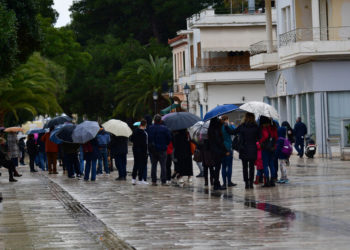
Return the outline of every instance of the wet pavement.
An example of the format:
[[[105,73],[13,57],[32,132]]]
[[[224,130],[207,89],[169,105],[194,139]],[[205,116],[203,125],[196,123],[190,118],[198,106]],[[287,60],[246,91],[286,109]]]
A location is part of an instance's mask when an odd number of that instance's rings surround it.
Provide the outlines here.
[[[126,182],[115,181],[116,171],[109,176],[98,176],[96,183],[67,178],[61,174],[48,176],[46,172],[29,173],[28,167],[19,167],[24,174],[17,183],[8,183],[6,171],[1,168],[0,189],[3,199],[0,205],[0,249],[160,249],[341,249],[349,249],[350,237],[350,162],[318,159],[310,160],[293,158],[287,174],[291,182],[272,188],[257,187],[253,190],[245,190],[242,178],[241,162],[234,160],[233,180],[239,185],[224,191],[214,191],[203,186],[204,179],[195,177],[193,183],[187,183],[183,186],[159,186],[131,185],[129,176]],[[132,167],[132,157],[128,155],[128,172]],[[194,166],[195,174],[199,170]]]

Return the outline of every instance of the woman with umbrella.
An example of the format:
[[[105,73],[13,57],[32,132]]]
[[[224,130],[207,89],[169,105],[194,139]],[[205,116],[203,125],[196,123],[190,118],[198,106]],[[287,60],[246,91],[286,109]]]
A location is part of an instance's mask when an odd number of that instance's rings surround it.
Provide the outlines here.
[[[189,136],[186,129],[181,129],[183,130],[178,130],[173,132],[173,139],[174,155],[175,171],[177,173],[178,179],[178,183],[182,183],[184,182],[183,178],[184,176],[188,176],[188,181],[191,182],[192,180],[193,172],[192,157]]]
[[[48,164],[49,174],[58,174],[57,169],[57,159],[58,149],[58,145],[53,142],[50,140],[50,136],[52,132],[54,129],[54,127],[50,127],[50,131],[42,136],[41,139],[45,144],[45,151],[47,156],[47,160]]]
[[[222,133],[222,125],[220,121],[217,117],[215,117],[210,120],[210,123],[208,131],[208,137],[209,147],[211,152],[214,168],[214,190],[224,190],[227,188],[225,187],[220,185],[219,177],[220,175],[221,162],[222,158],[226,155],[229,155],[230,153],[226,148],[224,144],[224,141]]]

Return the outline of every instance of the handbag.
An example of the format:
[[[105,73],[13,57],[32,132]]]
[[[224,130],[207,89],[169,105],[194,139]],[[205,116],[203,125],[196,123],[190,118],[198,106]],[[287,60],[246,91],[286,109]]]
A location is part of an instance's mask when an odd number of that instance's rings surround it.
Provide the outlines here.
[[[239,134],[241,133],[237,134],[234,138],[232,142],[232,149],[238,152],[244,147],[244,144],[243,139],[241,134]]]
[[[199,150],[196,148],[193,155],[194,155],[193,158],[194,161],[197,162],[202,162],[202,158],[200,150]]]

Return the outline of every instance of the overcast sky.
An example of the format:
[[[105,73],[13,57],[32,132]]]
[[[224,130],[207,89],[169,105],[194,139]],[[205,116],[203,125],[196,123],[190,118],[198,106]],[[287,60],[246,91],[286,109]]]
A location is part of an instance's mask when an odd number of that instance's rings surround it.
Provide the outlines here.
[[[70,13],[69,9],[73,2],[73,0],[54,0],[54,8],[59,14],[59,16],[56,24],[54,25],[57,27],[65,26],[66,24],[70,23]]]

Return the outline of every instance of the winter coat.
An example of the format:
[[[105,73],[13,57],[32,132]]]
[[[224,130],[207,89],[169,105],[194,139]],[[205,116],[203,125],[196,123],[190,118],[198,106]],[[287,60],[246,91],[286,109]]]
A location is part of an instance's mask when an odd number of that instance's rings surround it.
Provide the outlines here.
[[[83,145],[83,152],[84,160],[97,160],[99,156],[99,152],[97,139],[96,138],[94,139],[89,141],[84,144]]]
[[[148,147],[148,136],[145,130],[138,128],[134,130],[134,131],[130,138],[130,139],[133,144],[133,152],[147,153]],[[112,140],[113,142],[113,137]]]
[[[38,148],[36,144],[34,139],[29,139],[29,141],[28,139],[26,143],[27,149],[27,151],[29,155],[33,156],[37,155],[38,151]]]
[[[107,146],[110,142],[110,134],[108,133],[104,130],[103,130],[99,132],[96,137],[97,138],[98,146],[101,147],[107,147]]]
[[[282,139],[286,137],[286,128],[284,127],[280,127],[278,130],[278,139],[276,143],[277,147],[276,148],[275,156],[279,159],[288,159],[288,158],[284,153],[283,155],[282,151],[284,144],[284,140]]]
[[[18,146],[17,137],[16,133],[9,133],[7,137],[7,141],[9,157],[12,158],[16,158],[20,156],[19,148]]]
[[[126,137],[120,136],[116,136],[112,135],[111,137],[111,141],[109,145],[110,146],[111,154],[112,156],[122,154],[127,154],[128,152],[128,138]]]
[[[174,156],[175,170],[181,176],[192,176],[193,174],[192,156],[191,152],[190,143],[189,137],[186,130],[175,131],[173,136]]]
[[[46,133],[41,137],[41,141],[45,143],[45,151],[48,152],[53,152],[57,153],[58,151],[58,145],[51,141],[50,138],[50,133]]]
[[[217,158],[222,158],[226,153],[230,151],[231,150],[227,150],[224,143],[224,139],[221,131],[221,127],[218,129],[216,129],[210,132],[208,129],[208,137],[209,149],[213,155],[214,159],[217,160]]]
[[[223,125],[222,126],[222,132],[224,140],[224,144],[226,148],[226,150],[231,151],[232,151],[232,140],[231,136],[235,133],[234,132],[235,127],[232,125],[225,124]]]
[[[235,135],[240,135],[242,140],[242,147],[239,152],[239,158],[242,160],[250,160],[255,161],[257,158],[257,148],[256,144],[258,141],[259,134],[259,130],[257,124],[253,123],[242,123],[234,132]]]
[[[155,124],[149,127],[148,137],[149,141],[149,146],[153,145],[155,146],[155,150],[159,152],[168,150],[167,149],[167,147],[171,140],[171,135],[169,130],[166,126],[158,124]]]
[[[276,142],[278,138],[277,132],[277,128],[273,126],[269,125],[267,126],[263,126],[260,130],[260,139],[259,141],[260,145],[264,145],[262,144],[270,137],[272,137],[275,141]]]
[[[305,124],[301,122],[297,122],[294,127],[294,135],[296,139],[303,139],[304,137],[307,133],[307,128]]]

